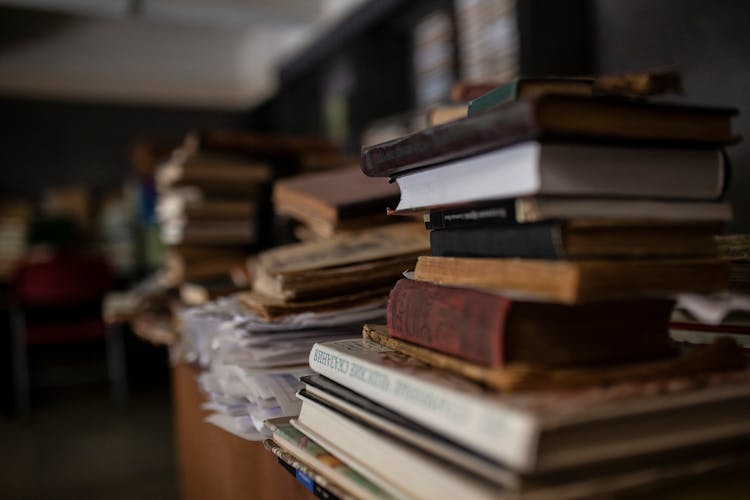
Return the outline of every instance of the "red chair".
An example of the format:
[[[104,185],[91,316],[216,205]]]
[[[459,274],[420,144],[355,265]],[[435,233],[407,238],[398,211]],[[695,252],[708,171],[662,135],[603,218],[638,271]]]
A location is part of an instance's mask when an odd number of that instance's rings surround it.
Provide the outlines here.
[[[30,379],[28,363],[28,346],[62,344],[100,340],[106,340],[108,373],[113,401],[119,406],[125,406],[127,395],[124,342],[121,332],[108,330],[101,318],[101,303],[105,293],[114,288],[115,276],[111,267],[102,256],[89,252],[63,252],[40,258],[29,259],[21,263],[16,270],[11,281],[11,292],[14,303],[12,315],[14,385],[17,411],[22,415],[28,415],[30,411]]]

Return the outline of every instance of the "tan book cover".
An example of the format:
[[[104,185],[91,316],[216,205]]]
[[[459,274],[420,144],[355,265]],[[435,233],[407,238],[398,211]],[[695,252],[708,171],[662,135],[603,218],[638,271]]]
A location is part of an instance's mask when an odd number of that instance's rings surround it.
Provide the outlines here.
[[[733,340],[726,338],[717,339],[713,344],[697,348],[684,355],[663,360],[588,368],[550,369],[523,363],[512,363],[500,368],[486,367],[391,337],[385,325],[364,325],[362,336],[386,347],[403,353],[428,365],[454,373],[501,391],[512,392],[561,389],[611,384],[632,381],[643,381],[701,375],[741,369],[747,364],[742,350]]]
[[[463,258],[420,256],[415,269],[415,279],[441,284],[510,291],[565,303],[650,294],[695,293],[707,293],[726,290],[729,284],[729,267],[726,263],[713,259],[681,259],[677,260],[643,259],[556,261],[531,259],[497,258]]]

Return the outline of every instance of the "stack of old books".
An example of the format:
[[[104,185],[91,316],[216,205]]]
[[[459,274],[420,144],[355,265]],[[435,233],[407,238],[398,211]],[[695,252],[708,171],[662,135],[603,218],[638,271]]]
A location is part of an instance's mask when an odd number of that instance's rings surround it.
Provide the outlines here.
[[[263,431],[263,421],[273,417],[298,415],[301,403],[293,394],[301,387],[298,377],[311,374],[307,361],[311,347],[318,342],[346,338],[358,333],[363,322],[383,321],[389,291],[405,270],[413,267],[418,256],[429,252],[429,242],[421,223],[398,221],[383,226],[384,204],[397,199],[398,189],[364,177],[356,166],[355,179],[350,168],[306,175],[283,181],[274,189],[277,212],[295,217],[313,237],[308,241],[280,246],[260,253],[256,259],[252,289],[181,311],[184,335],[181,345],[184,359],[197,362],[205,368],[199,380],[207,396],[211,422],[246,439],[257,440],[268,436]]]
[[[193,136],[188,136],[184,143],[173,152],[168,160],[159,167],[156,177],[158,193],[157,213],[162,241],[166,246],[163,279],[167,286],[180,286],[186,283],[199,283],[209,288],[232,288],[230,272],[233,268],[242,269],[249,249],[258,243],[263,190],[271,182],[272,172],[269,164],[256,160],[249,160],[244,156],[219,150],[205,151]]]
[[[164,283],[170,286],[182,285],[187,299],[221,295],[247,283],[245,261],[250,251],[269,246],[272,242],[272,213],[270,207],[270,186],[273,179],[299,170],[316,169],[327,162],[336,165],[341,158],[335,146],[326,140],[291,136],[271,136],[243,131],[216,130],[189,134],[183,143],[157,171],[156,179],[159,192],[157,211],[163,243],[168,246],[165,258]]]
[[[573,498],[614,494],[748,466],[750,380],[740,348],[726,338],[686,353],[675,348],[668,334],[675,293],[705,294],[727,289],[729,268],[717,256],[713,236],[731,216],[729,205],[716,201],[726,189],[727,175],[723,147],[733,140],[730,123],[733,110],[653,103],[640,99],[575,95],[560,90],[497,104],[466,118],[362,150],[362,168],[367,175],[394,178],[402,190],[396,213],[425,211],[433,255],[420,257],[413,275],[398,282],[389,295],[386,325],[365,325],[363,338],[315,344],[308,360],[316,375],[305,378],[300,418],[268,422],[275,435],[268,447],[292,456],[317,478],[357,496],[391,495],[421,498],[496,497]],[[342,468],[318,457],[321,448],[348,467]],[[369,482],[349,480],[346,469],[352,468]]]

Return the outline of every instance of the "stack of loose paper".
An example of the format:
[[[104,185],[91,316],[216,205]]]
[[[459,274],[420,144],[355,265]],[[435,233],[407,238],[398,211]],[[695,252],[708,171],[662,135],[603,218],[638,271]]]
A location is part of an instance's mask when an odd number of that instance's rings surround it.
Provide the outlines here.
[[[381,301],[333,311],[303,313],[285,316],[274,321],[265,321],[244,305],[238,296],[231,296],[197,307],[183,309],[180,314],[183,336],[178,355],[185,361],[196,362],[205,369],[197,380],[207,396],[205,407],[213,412],[208,421],[230,432],[250,440],[261,440],[269,435],[263,428],[263,422],[270,418],[299,415],[300,403],[295,394],[302,386],[298,377],[310,374],[307,364],[308,355],[313,343],[355,336],[362,322],[383,318],[385,303]]]

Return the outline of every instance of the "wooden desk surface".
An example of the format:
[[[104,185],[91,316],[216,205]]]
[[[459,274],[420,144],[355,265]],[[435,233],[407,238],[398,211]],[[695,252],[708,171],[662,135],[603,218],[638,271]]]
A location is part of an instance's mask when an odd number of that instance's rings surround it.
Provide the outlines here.
[[[176,456],[180,495],[183,500],[286,499],[309,499],[316,498],[278,464],[274,455],[266,450],[261,443],[247,441],[205,422],[205,417],[210,413],[200,408],[204,398],[195,380],[197,369],[189,364],[180,364],[172,368],[172,385],[174,412]]]

